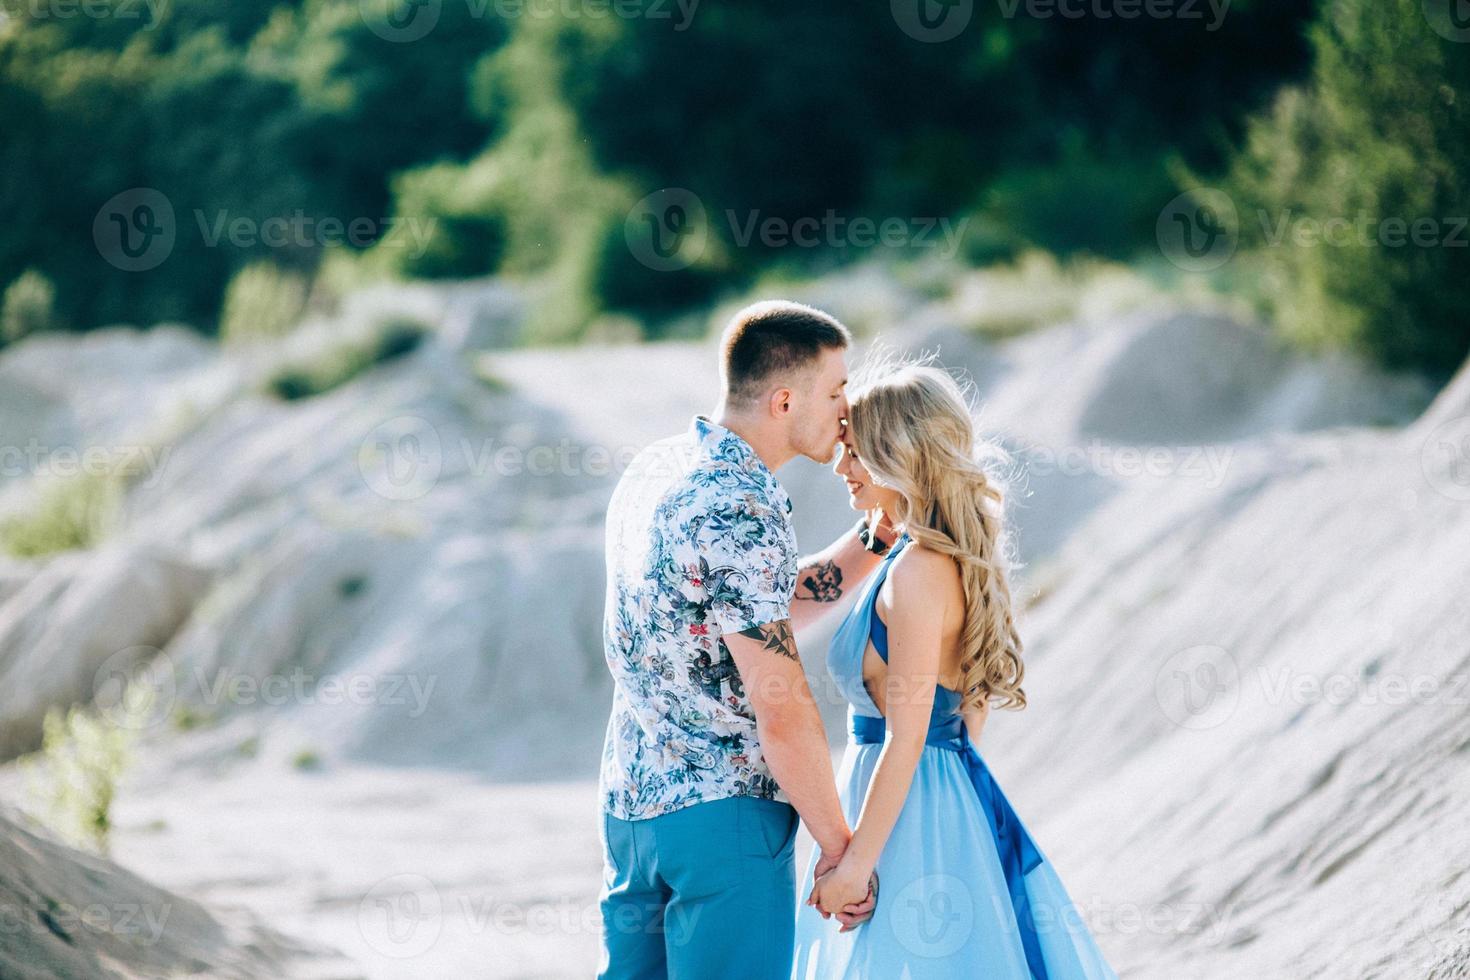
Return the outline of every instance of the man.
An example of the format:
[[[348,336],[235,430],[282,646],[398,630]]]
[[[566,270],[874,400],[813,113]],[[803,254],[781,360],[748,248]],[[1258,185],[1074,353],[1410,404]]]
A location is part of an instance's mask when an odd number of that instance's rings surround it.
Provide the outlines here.
[[[822,464],[831,461],[845,421],[849,331],[834,317],[798,303],[775,301],[753,304],[734,315],[721,340],[721,401],[713,418],[695,416],[686,434],[656,443],[633,460],[614,492],[607,518],[607,602],[604,629],[605,654],[615,686],[600,775],[605,864],[601,906],[605,931],[601,977],[786,978],[791,968],[795,908],[794,847],[798,814],[821,849],[818,877],[836,865],[851,838],[837,795],[827,739],[798,657],[792,631],[816,620],[879,563],[854,528],[817,556],[798,562],[788,497],[773,472],[799,454]],[[875,898],[838,916],[847,927],[870,918]]]

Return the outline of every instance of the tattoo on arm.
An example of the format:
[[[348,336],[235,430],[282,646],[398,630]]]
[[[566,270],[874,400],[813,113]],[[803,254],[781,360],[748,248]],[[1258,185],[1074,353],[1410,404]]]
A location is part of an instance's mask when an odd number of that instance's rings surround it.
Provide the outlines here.
[[[799,659],[789,621],[782,620],[777,622],[755,627],[743,631],[739,634],[762,643],[764,649],[793,660]]]
[[[843,578],[841,568],[832,560],[816,562],[801,569],[801,585],[810,595],[797,594],[796,598],[825,603],[838,601],[843,595],[841,584]]]

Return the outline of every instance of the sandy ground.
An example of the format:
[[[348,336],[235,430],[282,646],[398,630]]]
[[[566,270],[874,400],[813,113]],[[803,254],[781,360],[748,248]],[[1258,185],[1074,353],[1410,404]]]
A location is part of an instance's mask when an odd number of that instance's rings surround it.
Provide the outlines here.
[[[93,548],[35,562],[0,560],[0,758],[35,748],[45,706],[91,700],[117,672],[159,683],[169,715],[149,726],[117,794],[112,864],[39,848],[40,875],[62,890],[105,889],[118,866],[200,908],[154,955],[180,973],[211,942],[234,977],[581,977],[595,969],[599,873],[595,773],[610,697],[601,655],[601,514],[615,474],[588,461],[684,428],[691,413],[712,409],[713,349],[708,342],[484,354],[519,314],[503,288],[485,284],[371,294],[367,308],[419,315],[440,331],[423,349],[320,397],[284,404],[259,394],[259,380],[283,351],[222,354],[181,330],[35,338],[0,355],[0,443],[168,450],[126,497],[118,529]],[[1282,352],[1257,327],[1167,309],[1107,322],[1074,322],[995,345],[949,323],[947,309],[906,294],[885,305],[903,315],[890,340],[932,350],[974,381],[985,427],[1017,454],[1014,511],[1030,708],[991,719],[981,750],[1125,978],[1448,978],[1470,976],[1470,845],[1466,677],[1470,675],[1470,376],[1439,397],[1417,380]],[[800,460],[778,474],[796,501],[798,540],[813,549],[853,521],[836,479]],[[282,702],[232,688],[300,676],[308,683]],[[0,512],[25,507],[34,483],[0,473]],[[330,344],[343,322],[314,323],[291,345]],[[538,471],[525,461],[561,446],[581,461]],[[0,764],[0,799],[21,799],[15,766]],[[365,681],[366,697],[328,700],[324,688]],[[802,646],[819,690],[823,637]],[[120,959],[112,975],[151,975],[144,961]],[[17,869],[0,865],[0,892],[26,885]],[[841,705],[828,697],[823,718],[840,735]]]

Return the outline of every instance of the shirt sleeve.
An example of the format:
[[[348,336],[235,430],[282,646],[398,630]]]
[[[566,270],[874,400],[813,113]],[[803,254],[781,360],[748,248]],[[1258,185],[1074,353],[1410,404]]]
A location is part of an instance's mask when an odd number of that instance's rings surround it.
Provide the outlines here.
[[[786,515],[778,512],[764,496],[753,491],[727,496],[713,502],[694,537],[705,594],[706,621],[715,625],[724,635],[789,618],[794,587],[796,558]]]

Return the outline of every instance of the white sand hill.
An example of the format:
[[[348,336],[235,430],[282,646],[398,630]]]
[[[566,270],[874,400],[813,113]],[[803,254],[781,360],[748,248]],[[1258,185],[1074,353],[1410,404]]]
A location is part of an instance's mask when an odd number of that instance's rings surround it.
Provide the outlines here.
[[[36,748],[45,706],[89,699],[110,678],[143,670],[162,700],[118,793],[113,857],[127,869],[195,902],[149,956],[110,964],[119,976],[169,974],[210,936],[209,911],[245,907],[267,927],[342,951],[341,976],[579,976],[596,965],[598,860],[595,777],[610,693],[601,659],[602,513],[620,458],[714,406],[714,346],[709,342],[479,353],[517,332],[521,309],[502,286],[366,292],[338,318],[309,325],[290,348],[225,353],[178,328],[36,338],[0,353],[0,444],[58,449],[97,446],[142,468],[97,547],[38,560],[0,560],[0,759]],[[1462,377],[1433,404],[1423,382],[1281,351],[1260,331],[1218,316],[1168,311],[1070,323],[1001,343],[982,342],[906,293],[885,339],[930,350],[974,381],[984,427],[1016,454],[1012,496],[1030,708],[994,717],[981,748],[1124,977],[1452,977],[1469,975],[1470,835],[1465,832],[1470,553],[1470,378]],[[284,403],[259,393],[259,378],[284,356],[327,346],[383,312],[411,312],[438,330],[420,349],[319,397]],[[799,541],[814,549],[853,521],[838,480],[801,459],[779,473],[796,502]],[[241,976],[323,975],[320,956],[290,960],[239,934],[204,944]],[[48,845],[26,866],[0,859],[0,891],[76,878],[89,859]],[[823,630],[799,639],[835,743],[844,738],[840,705],[822,677]],[[0,512],[24,509],[36,493],[29,468],[0,471]],[[119,872],[88,886],[119,897],[144,884]],[[101,939],[77,933],[78,956],[106,957]],[[33,976],[68,976],[60,960],[41,960]],[[20,800],[19,779],[5,767],[0,792]],[[858,323],[837,290],[829,307]]]
[[[4,914],[3,938],[0,942],[0,975],[10,980],[47,980],[54,977],[77,978],[191,976],[227,977],[332,976],[352,967],[329,950],[282,935],[259,924],[257,917],[242,909],[208,911],[197,902],[160,889],[131,872],[92,854],[71,849],[31,830],[13,813],[0,812],[0,904]]]

